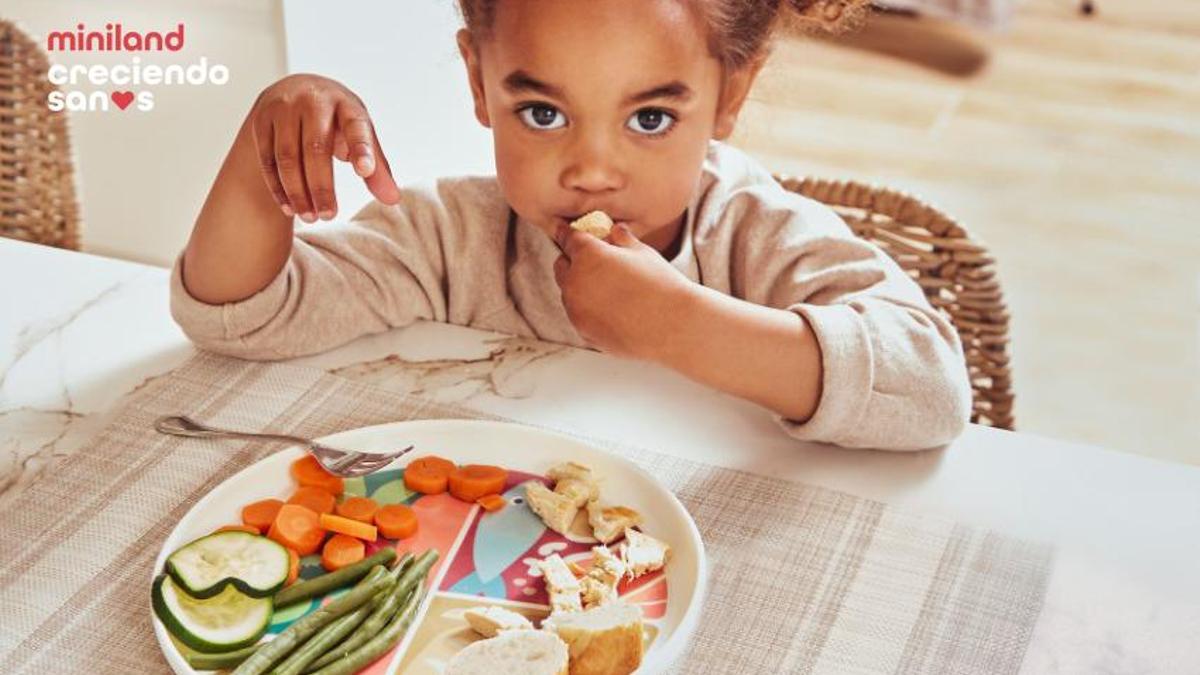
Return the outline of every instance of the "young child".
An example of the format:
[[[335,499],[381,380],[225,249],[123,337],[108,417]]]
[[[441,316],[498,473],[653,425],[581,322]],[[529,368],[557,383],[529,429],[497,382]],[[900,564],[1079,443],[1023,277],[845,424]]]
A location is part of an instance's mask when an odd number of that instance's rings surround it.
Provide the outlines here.
[[[949,442],[963,429],[972,402],[961,348],[955,329],[929,305],[918,286],[881,250],[857,238],[830,209],[784,190],[761,165],[722,141],[731,135],[740,109],[767,54],[770,33],[787,12],[803,21],[810,11],[865,4],[858,0],[642,0],[459,0],[466,27],[457,34],[479,122],[494,132],[497,176],[441,179],[430,185],[397,187],[362,100],[337,82],[312,75],[289,76],[262,91],[238,134],[172,274],[172,315],[200,348],[246,358],[281,359],[326,350],[360,336],[428,319],[555,341],[663,364],[700,382],[768,407],[793,437],[849,445],[913,450]],[[377,199],[348,221],[292,230],[295,216],[309,224],[337,216],[331,161],[350,161]],[[593,210],[605,211],[618,223],[604,241],[566,226]],[[421,114],[420,92],[413,92],[414,114]]]

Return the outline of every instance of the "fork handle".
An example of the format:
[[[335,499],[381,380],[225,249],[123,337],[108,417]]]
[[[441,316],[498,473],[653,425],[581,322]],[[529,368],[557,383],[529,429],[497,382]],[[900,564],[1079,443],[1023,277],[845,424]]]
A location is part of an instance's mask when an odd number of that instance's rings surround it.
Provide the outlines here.
[[[306,446],[311,445],[311,440],[301,437],[281,434],[255,433],[237,431],[208,426],[197,422],[185,416],[165,416],[157,419],[154,426],[157,431],[164,434],[176,436],[198,438],[234,438],[276,440],[300,444]]]

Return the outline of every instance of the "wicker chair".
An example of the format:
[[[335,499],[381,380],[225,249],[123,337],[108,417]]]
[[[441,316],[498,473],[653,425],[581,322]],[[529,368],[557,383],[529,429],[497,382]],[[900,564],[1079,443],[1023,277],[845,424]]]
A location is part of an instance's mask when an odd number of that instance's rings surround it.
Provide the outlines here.
[[[56,88],[47,79],[48,62],[45,54],[37,44],[11,22],[0,19],[0,235],[64,248],[77,249],[79,245],[79,215],[65,112],[51,112],[47,105],[47,95]]]
[[[878,245],[890,254],[920,285],[932,305],[944,313],[957,329],[962,340],[973,391],[972,422],[1013,430],[1013,397],[1009,355],[1008,314],[994,266],[994,261],[984,246],[972,240],[964,228],[946,215],[909,195],[852,182],[839,182],[778,176],[777,180],[787,189],[829,205],[845,220],[857,235]]]

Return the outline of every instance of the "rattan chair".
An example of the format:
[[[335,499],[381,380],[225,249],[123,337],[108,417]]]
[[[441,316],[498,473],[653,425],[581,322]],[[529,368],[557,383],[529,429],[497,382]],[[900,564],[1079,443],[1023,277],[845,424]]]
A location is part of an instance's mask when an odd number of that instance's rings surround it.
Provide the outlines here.
[[[0,235],[64,248],[79,249],[79,213],[76,197],[73,167],[65,112],[50,112],[47,101],[48,94],[56,88],[47,79],[48,61],[46,55],[36,43],[11,22],[0,19]]]
[[[1013,398],[1009,351],[1009,317],[992,258],[985,247],[972,239],[963,227],[938,210],[909,195],[852,182],[805,179],[776,176],[787,190],[812,198],[833,208],[859,236],[880,246],[916,280],[933,306],[946,314],[961,335],[973,392],[972,422],[1013,430]]]

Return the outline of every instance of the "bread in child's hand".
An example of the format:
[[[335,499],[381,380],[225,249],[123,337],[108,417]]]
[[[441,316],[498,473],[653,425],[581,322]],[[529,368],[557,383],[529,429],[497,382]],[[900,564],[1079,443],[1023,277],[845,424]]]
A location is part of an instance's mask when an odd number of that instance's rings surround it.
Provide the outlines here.
[[[542,630],[555,632],[568,646],[570,662],[570,675],[624,675],[634,672],[641,663],[644,651],[642,614],[639,607],[619,601],[584,611],[554,615],[543,621]]]
[[[444,670],[444,675],[568,675],[569,656],[567,648],[563,641],[552,632],[533,630],[511,630],[502,632],[493,638],[476,641],[455,654]]]
[[[572,222],[570,226],[572,229],[589,234],[601,239],[607,238],[614,224],[611,218],[603,211],[596,210],[591,212]]]

